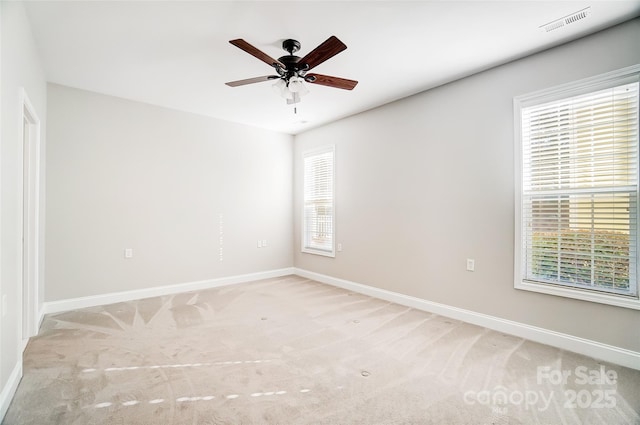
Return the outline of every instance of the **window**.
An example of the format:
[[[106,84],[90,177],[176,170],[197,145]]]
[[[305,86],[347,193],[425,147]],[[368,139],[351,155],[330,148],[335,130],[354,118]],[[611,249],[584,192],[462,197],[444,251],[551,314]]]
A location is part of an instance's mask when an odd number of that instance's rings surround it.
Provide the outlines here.
[[[638,114],[640,65],[530,95],[518,97],[514,100],[516,124],[516,229],[515,288],[640,309],[638,290]]]
[[[331,256],[335,256],[334,243],[335,204],[334,199],[334,178],[335,146],[328,146],[316,150],[308,151],[303,154],[304,174],[303,231],[302,252]]]

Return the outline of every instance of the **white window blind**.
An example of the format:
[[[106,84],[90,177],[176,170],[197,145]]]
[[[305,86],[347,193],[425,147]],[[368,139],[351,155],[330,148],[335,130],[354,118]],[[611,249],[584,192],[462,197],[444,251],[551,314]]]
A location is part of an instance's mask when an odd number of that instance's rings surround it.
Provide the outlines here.
[[[520,248],[520,277],[523,282],[546,285],[553,285],[620,296],[637,297],[638,193],[638,102],[639,96],[638,75],[637,71],[632,77],[618,78],[585,91],[585,87],[576,87],[573,96],[563,92],[563,98],[522,106],[520,123],[522,174]]]
[[[304,174],[303,241],[302,251],[312,253],[330,256],[334,256],[334,174],[335,152],[334,146],[330,146],[303,153]]]

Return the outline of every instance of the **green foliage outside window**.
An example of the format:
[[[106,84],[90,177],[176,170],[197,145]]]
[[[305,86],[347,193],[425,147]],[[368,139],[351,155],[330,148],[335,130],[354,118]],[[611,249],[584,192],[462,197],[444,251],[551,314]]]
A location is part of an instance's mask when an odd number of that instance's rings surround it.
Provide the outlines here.
[[[595,289],[606,288],[628,290],[630,282],[629,257],[630,238],[628,233],[622,232],[598,230],[593,231],[569,229],[555,232],[533,232],[532,237],[530,279],[556,281],[589,286]]]

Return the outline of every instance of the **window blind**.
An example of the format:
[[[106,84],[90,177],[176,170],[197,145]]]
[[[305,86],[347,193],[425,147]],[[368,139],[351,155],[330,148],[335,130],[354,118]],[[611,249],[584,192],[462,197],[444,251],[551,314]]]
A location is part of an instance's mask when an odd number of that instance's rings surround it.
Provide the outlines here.
[[[307,152],[303,155],[304,171],[304,201],[303,224],[303,251],[328,255],[334,255],[334,168],[335,150],[332,145],[321,149]]]
[[[638,103],[639,89],[636,75],[634,81],[595,91],[545,103],[521,108],[522,163],[521,254],[523,280],[533,282],[574,287],[623,295],[637,295],[636,273],[638,218]]]

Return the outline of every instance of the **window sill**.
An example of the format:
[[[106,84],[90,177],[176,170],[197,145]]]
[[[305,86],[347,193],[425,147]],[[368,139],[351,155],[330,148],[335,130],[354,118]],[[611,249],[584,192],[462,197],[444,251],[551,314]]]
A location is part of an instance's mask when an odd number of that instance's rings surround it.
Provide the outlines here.
[[[309,254],[314,254],[316,255],[328,257],[335,258],[335,251],[331,251],[331,252],[328,251],[316,250],[308,248],[302,248],[301,252]]]
[[[514,287],[517,289],[530,291],[581,300],[593,302],[638,310],[640,310],[640,300],[636,297],[630,297],[611,295],[592,291],[567,288],[557,286],[527,282],[516,280]]]

